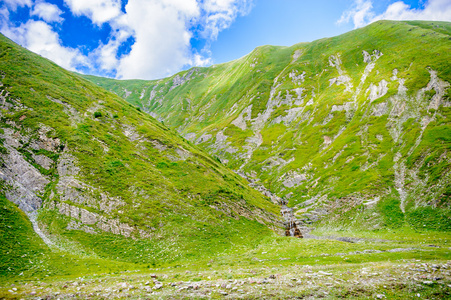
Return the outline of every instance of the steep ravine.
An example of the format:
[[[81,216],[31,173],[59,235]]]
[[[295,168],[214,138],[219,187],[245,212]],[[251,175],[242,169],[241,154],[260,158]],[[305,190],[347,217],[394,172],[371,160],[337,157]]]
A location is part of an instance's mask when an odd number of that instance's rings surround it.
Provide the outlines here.
[[[283,218],[283,224],[285,228],[285,236],[297,237],[298,238],[303,238],[306,233],[310,232],[313,228],[305,226],[304,222],[296,218],[293,213],[293,208],[288,207],[285,200],[279,197],[270,191],[262,185],[258,183],[258,180],[250,178],[242,172],[237,171],[236,173],[245,179],[249,182],[249,186],[260,192],[265,196],[269,197],[274,204],[280,205],[280,212]]]

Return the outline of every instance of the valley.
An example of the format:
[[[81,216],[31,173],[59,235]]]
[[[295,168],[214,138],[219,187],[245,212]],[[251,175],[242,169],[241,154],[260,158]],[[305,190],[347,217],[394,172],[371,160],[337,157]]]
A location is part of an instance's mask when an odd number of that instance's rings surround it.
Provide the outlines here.
[[[215,298],[238,299],[340,299],[444,299],[451,295],[451,97],[451,23],[420,21],[379,21],[339,36],[286,47],[262,46],[240,59],[206,68],[193,68],[159,80],[119,80],[79,74],[65,70],[0,35],[0,299],[118,299],[192,299]]]

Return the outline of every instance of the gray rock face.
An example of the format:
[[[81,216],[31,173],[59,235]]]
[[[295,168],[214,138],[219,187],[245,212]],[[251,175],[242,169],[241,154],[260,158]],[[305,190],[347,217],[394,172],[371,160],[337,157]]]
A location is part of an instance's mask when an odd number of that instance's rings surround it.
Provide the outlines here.
[[[49,96],[47,96],[48,99],[63,106],[63,110],[67,115],[69,118],[71,122],[71,124],[74,128],[78,123],[80,123],[82,119],[80,116],[78,111],[73,107],[67,103],[58,99],[53,98]]]
[[[129,140],[133,142],[134,141],[141,139],[141,136],[136,132],[134,127],[129,125],[123,125],[123,133]]]
[[[450,85],[449,83],[442,80],[437,76],[437,71],[431,70],[429,70],[431,78],[425,90],[427,91],[432,90],[436,92],[431,99],[428,109],[433,109],[437,110],[442,103],[443,95],[444,97],[447,87],[448,89]]]
[[[388,82],[384,80],[383,80],[377,85],[375,85],[371,83],[370,86],[367,91],[369,92],[369,96],[367,97],[369,98],[371,102],[379,98],[384,96],[388,91]]]
[[[32,156],[36,163],[40,165],[42,167],[48,170],[50,169],[53,163],[53,162],[51,159],[44,155],[35,155],[33,154]]]
[[[338,77],[330,79],[329,82],[329,86],[332,86],[333,84],[340,85],[344,85],[345,87],[345,91],[350,92],[352,92],[353,84],[352,85],[352,80],[345,72],[342,68],[342,62],[340,58],[340,54],[339,53],[335,55],[331,55],[329,58],[329,65],[332,67],[336,68],[339,75]]]
[[[247,125],[246,121],[250,121],[251,120],[252,106],[251,104],[250,106],[246,107],[236,119],[230,123],[238,127],[243,130],[245,130],[247,129]]]
[[[303,52],[302,50],[298,49],[294,52],[293,57],[293,62],[295,62],[298,58],[302,56]]]
[[[204,134],[198,138],[195,143],[196,145],[202,143],[209,141],[212,137],[212,135],[210,134]]]
[[[5,140],[4,142],[5,146],[9,146],[14,148],[18,148],[22,145],[19,142],[22,138],[20,134],[13,129],[11,128],[4,128],[4,133],[1,137]]]
[[[98,213],[93,212],[81,207],[69,204],[68,203],[76,203],[82,206],[91,207],[103,212],[108,213],[126,204],[122,200],[109,196],[104,192],[79,180],[77,177],[79,169],[76,165],[76,159],[66,151],[60,157],[57,168],[60,176],[58,183],[56,187],[59,196],[57,199],[58,201],[49,208],[57,208],[59,213],[75,219],[83,225],[91,225],[96,227],[103,231],[110,232],[122,235],[129,237],[135,229],[127,224],[119,222],[117,219],[110,219]],[[71,229],[76,229],[83,230],[90,233],[95,233],[95,230],[89,226],[72,226]]]
[[[163,144],[157,140],[154,140],[150,142],[154,145],[154,148],[160,151],[165,151],[167,150],[167,146]]]
[[[299,85],[304,82],[306,73],[304,70],[300,75],[296,70],[293,70],[293,71],[289,73],[289,77],[291,78],[293,83],[297,85]]]
[[[47,133],[53,130],[51,128],[44,125],[41,125],[41,127],[38,131],[39,138],[30,142],[30,147],[34,149],[35,150],[44,149],[48,151],[55,152],[57,152],[60,145],[60,140],[57,138],[53,138],[47,137]]]
[[[75,219],[79,221],[84,225],[94,225],[101,230],[106,232],[110,232],[114,234],[121,235],[128,237],[134,232],[135,228],[132,227],[125,223],[121,223],[118,219],[110,219],[103,216],[99,214],[91,212],[85,209],[81,208],[62,202],[58,202],[55,207],[58,209],[59,213]],[[72,229],[79,229],[77,226]],[[144,235],[143,231],[140,236]]]
[[[352,104],[352,102],[348,102],[341,105],[332,105],[331,112],[340,111],[347,111],[351,109],[352,107],[353,102]]]
[[[387,103],[385,102],[381,103],[379,103],[373,108],[373,112],[372,115],[377,116],[381,116],[385,114],[387,114]]]
[[[284,186],[289,188],[297,186],[303,181],[307,180],[307,176],[304,174],[299,174],[296,172],[290,172],[285,175],[284,180],[282,183]]]
[[[182,148],[176,148],[175,151],[179,157],[178,161],[179,160],[185,160],[190,157],[191,157],[191,153],[188,151]]]
[[[186,133],[184,137],[188,140],[192,141],[196,138],[196,134],[194,133]]]
[[[20,184],[31,191],[36,192],[43,192],[45,187],[49,182],[39,171],[26,161],[18,151],[10,147],[9,153],[4,160],[6,167],[4,172],[8,177],[8,175]]]
[[[87,184],[74,177],[79,174],[79,169],[76,165],[74,157],[65,151],[60,157],[57,168],[60,176],[59,180],[56,186],[60,201],[67,201],[94,208],[108,213],[117,208],[126,204],[122,200],[110,196],[94,187]]]
[[[57,167],[58,173],[61,176],[73,176],[78,174],[79,170],[79,169],[75,164],[75,158],[67,152],[64,152],[59,158]]]
[[[177,75],[173,78],[173,84],[170,88],[170,90],[171,90],[181,85],[190,80],[192,75],[196,72],[196,74],[198,70],[194,68],[193,69],[189,71],[185,74],[183,76]]]
[[[10,127],[3,129],[0,134],[2,147],[6,148],[6,153],[0,155],[0,180],[5,184],[4,192],[7,199],[16,204],[32,218],[43,203],[42,197],[48,184],[53,180],[57,180],[56,193],[52,191],[46,203],[46,209],[57,209],[59,213],[73,218],[68,229],[83,230],[90,233],[96,233],[96,227],[102,230],[129,237],[135,229],[127,224],[121,222],[117,219],[104,217],[112,211],[126,204],[122,200],[108,195],[99,189],[82,182],[79,176],[80,169],[77,165],[75,157],[70,154],[68,149],[61,153],[56,167],[53,160],[44,155],[37,155],[32,150],[45,150],[59,153],[61,144],[59,138],[49,137],[53,129],[42,124],[36,133],[22,134],[28,131],[15,123],[10,121]],[[58,172],[59,177],[50,178],[40,173],[22,152],[27,151],[31,156],[32,160],[43,168],[49,170],[54,166]],[[142,138],[134,130],[133,126],[125,126],[124,133],[130,140],[134,141]],[[185,149],[177,149],[173,151],[182,159],[188,158],[189,154]],[[33,225],[36,232],[42,237],[35,221]],[[61,101],[54,99],[49,100],[64,105]],[[89,207],[99,211],[99,213],[90,211]],[[10,105],[7,109],[15,109],[15,105]],[[141,236],[150,236],[142,231]],[[23,147],[29,143],[29,148]]]
[[[104,217],[100,217],[100,222],[96,225],[102,230],[108,232],[112,232],[113,234],[122,235],[128,237],[130,237],[131,234],[134,230],[135,229],[127,224],[119,222],[119,220],[115,219],[108,219]]]
[[[19,205],[19,208],[27,212],[31,212],[40,208],[42,201],[38,195],[44,192],[45,187],[50,181],[45,177],[35,168],[22,157],[21,153],[9,145],[5,145],[9,153],[2,156],[4,163],[0,170],[0,178],[9,186],[4,193],[7,199]]]

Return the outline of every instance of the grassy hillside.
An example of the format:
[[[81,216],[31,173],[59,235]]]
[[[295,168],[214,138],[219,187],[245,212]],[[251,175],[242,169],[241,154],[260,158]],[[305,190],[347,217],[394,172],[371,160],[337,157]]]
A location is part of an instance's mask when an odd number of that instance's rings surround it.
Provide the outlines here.
[[[449,188],[449,50],[449,23],[381,22],[342,36],[284,48],[264,46],[238,61],[202,69],[193,69],[160,81],[121,81],[89,77],[133,104],[20,47],[0,35],[0,299],[139,299],[264,298],[445,299],[451,296]],[[270,195],[260,184],[284,197],[306,224],[328,215],[313,224],[317,229],[304,240],[275,235],[279,224],[279,207],[250,187],[249,183],[223,165],[229,165],[251,181],[250,185]],[[144,112],[145,110],[164,121],[164,125]],[[211,152],[209,156],[194,143]]]
[[[195,258],[210,257],[242,247],[251,247],[280,229],[279,210],[269,199],[247,186],[247,182],[226,168],[219,162],[154,119],[117,96],[100,88],[88,81],[20,47],[4,37],[0,35],[0,188],[3,210],[9,216],[14,211],[15,218],[25,232],[18,231],[15,239],[11,239],[11,232],[6,228],[2,241],[7,240],[6,250],[14,246],[15,240],[30,234],[30,252],[45,252],[46,246],[32,234],[23,214],[5,201],[5,197],[27,213],[37,213],[40,226],[56,248],[83,257],[111,260],[149,266]],[[13,255],[1,255],[2,274],[12,259],[11,274],[20,274],[22,263],[16,256],[29,248],[21,248]]]
[[[380,21],[342,35],[287,47],[262,46],[241,59],[207,68],[195,68],[164,79],[152,81],[132,80],[123,81],[87,76],[93,82],[117,94],[155,117],[220,159],[227,166],[259,181],[276,194],[287,199],[299,218],[308,223],[323,219],[319,225],[330,226],[333,230],[360,226],[377,230],[382,227],[403,226],[426,227],[433,223],[436,229],[449,231],[451,144],[450,110],[451,54],[451,24],[446,22],[408,21],[404,22]],[[435,220],[424,225],[422,219]]]

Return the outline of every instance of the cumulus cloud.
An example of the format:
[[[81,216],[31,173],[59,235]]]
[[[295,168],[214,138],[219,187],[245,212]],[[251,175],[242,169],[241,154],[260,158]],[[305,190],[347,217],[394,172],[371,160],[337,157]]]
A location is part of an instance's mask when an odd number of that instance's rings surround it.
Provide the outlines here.
[[[375,21],[384,19],[391,20],[420,20],[443,21],[451,21],[451,1],[447,0],[430,0],[425,3],[422,9],[414,9],[402,1],[398,1],[390,4],[384,12],[377,15],[372,9],[372,0],[356,0],[352,8],[344,13],[336,23],[348,23],[351,19],[356,29],[357,28],[366,25]]]
[[[62,11],[56,5],[41,1],[40,1],[36,3],[31,12],[31,15],[35,15],[44,20],[47,22],[62,22],[63,18],[61,17]]]
[[[188,22],[199,15],[199,9],[195,0],[172,0],[168,1],[144,0],[130,0],[125,8],[126,12],[124,23],[132,30],[135,43],[131,46],[131,50],[129,54],[121,58],[119,64],[117,71],[118,76],[122,78],[157,78],[174,72],[178,70],[189,62],[191,32],[188,29]]]
[[[19,7],[27,6],[31,8],[32,2],[31,0],[3,0],[3,1],[6,5],[6,6],[14,11]]]
[[[368,24],[369,20],[374,17],[374,13],[371,11],[373,7],[371,1],[363,0],[356,0],[352,8],[349,10],[343,13],[341,17],[337,22],[339,24],[343,23],[347,23],[351,20],[356,28],[361,27]]]
[[[447,0],[430,0],[424,5],[424,9],[411,9],[408,5],[401,1],[396,2],[390,5],[384,13],[375,17],[374,17],[373,21],[382,19],[399,20],[422,20],[445,21],[451,21],[451,1]]]
[[[204,67],[209,65],[213,62],[212,61],[210,57],[205,57],[199,54],[194,54],[192,60],[190,61],[190,65],[198,66],[200,67]]]
[[[53,31],[49,24],[42,21],[29,20],[28,22],[17,27],[8,27],[4,24],[2,24],[2,32],[17,43],[34,52],[53,61],[57,64],[67,69],[75,71],[80,67],[89,67],[89,62],[86,56],[82,55],[80,50],[62,46],[57,33]]]
[[[213,40],[217,38],[219,32],[227,28],[231,25],[238,15],[245,15],[249,12],[252,7],[253,2],[248,0],[207,0],[203,2],[203,9],[205,12],[205,22],[204,35]]]
[[[153,79],[170,75],[183,69],[193,66],[206,66],[212,63],[209,49],[211,42],[217,39],[219,32],[229,27],[238,16],[247,14],[251,8],[253,0],[130,0],[121,11],[121,0],[64,0],[65,8],[59,7],[41,0],[19,0],[4,0],[4,5],[0,5],[0,30],[19,44],[71,70],[89,70],[90,73],[107,75],[125,79],[135,78],[144,79]],[[58,35],[58,27],[51,23],[64,23],[61,9],[69,9],[74,16],[85,16],[92,21],[93,26],[109,25],[110,33],[106,41],[99,41],[98,46],[87,55],[83,55],[80,50],[64,46]],[[20,6],[29,6],[31,16],[38,16],[42,21],[29,20],[19,25],[9,20],[10,12]],[[203,40],[205,47],[199,50],[192,46],[192,37],[198,40]],[[124,54],[123,49],[128,49]]]
[[[211,64],[211,60],[208,56],[209,42],[216,39],[220,31],[230,26],[237,16],[247,13],[251,5],[251,0],[206,0],[201,2],[194,0],[129,0],[124,13],[109,23],[116,30],[110,41],[96,50],[103,69],[111,70],[117,65],[117,78],[137,78],[146,79],[163,77],[178,71],[183,67],[192,66],[205,66]],[[195,33],[207,40],[206,47],[202,52],[205,56],[192,49],[191,42],[193,35],[193,28],[198,28]],[[129,53],[123,57],[117,58],[117,49],[129,36],[133,36],[134,42]],[[122,37],[116,37],[119,33]]]
[[[100,26],[104,23],[114,19],[121,14],[121,4],[120,0],[63,0],[69,7],[74,15],[79,16],[83,15],[91,19],[93,23]]]

